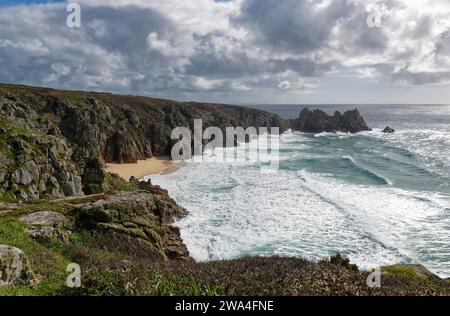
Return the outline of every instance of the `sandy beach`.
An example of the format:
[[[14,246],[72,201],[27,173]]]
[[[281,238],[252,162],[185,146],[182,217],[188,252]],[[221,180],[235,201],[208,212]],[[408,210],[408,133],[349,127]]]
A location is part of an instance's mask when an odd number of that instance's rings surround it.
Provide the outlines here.
[[[168,157],[155,157],[145,160],[141,160],[136,163],[122,164],[114,164],[110,163],[106,164],[106,171],[117,174],[124,179],[128,181],[132,176],[140,180],[149,175],[162,173],[163,174],[167,174],[173,172],[177,170],[177,168]]]

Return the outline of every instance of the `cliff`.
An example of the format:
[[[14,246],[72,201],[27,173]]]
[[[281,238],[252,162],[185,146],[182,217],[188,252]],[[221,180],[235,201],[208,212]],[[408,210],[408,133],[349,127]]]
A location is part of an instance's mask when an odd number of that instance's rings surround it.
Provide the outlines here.
[[[185,126],[193,129],[194,119],[202,119],[204,128],[216,126],[224,130],[228,126],[280,127],[281,133],[289,127],[289,122],[271,113],[242,107],[216,104],[180,102],[142,97],[117,95],[104,93],[65,91],[42,88],[7,85],[0,85],[0,201],[28,201],[44,198],[56,198],[103,192],[107,175],[103,170],[103,162],[130,163],[160,155],[169,155],[172,146],[171,133],[174,127]]]

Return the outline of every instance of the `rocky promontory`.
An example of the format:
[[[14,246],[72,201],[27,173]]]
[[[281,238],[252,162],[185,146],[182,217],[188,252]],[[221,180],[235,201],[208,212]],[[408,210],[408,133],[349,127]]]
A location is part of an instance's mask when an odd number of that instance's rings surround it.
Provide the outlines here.
[[[116,245],[128,244],[130,249],[139,249],[140,253],[146,253],[146,257],[152,257],[156,260],[190,260],[189,253],[181,239],[179,229],[171,224],[174,220],[187,214],[185,209],[177,205],[175,201],[169,197],[168,192],[157,186],[153,186],[149,183],[143,182],[136,191],[119,193],[93,202],[84,204],[71,210],[70,215],[74,216],[77,229],[94,232],[115,240]]]

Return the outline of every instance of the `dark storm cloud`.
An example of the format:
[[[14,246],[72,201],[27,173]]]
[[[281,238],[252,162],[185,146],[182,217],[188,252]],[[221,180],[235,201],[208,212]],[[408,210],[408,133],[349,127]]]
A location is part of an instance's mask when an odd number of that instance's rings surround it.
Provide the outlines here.
[[[128,88],[143,79],[139,74],[155,69],[154,65],[163,66],[165,58],[147,49],[146,37],[153,31],[167,37],[175,29],[168,20],[155,11],[131,6],[119,8],[91,7],[82,15],[83,27],[79,29],[66,27],[66,5],[39,6],[38,14],[33,13],[31,8],[10,8],[0,12],[0,27],[3,31],[0,37],[0,57],[9,62],[1,64],[0,73],[0,82],[20,82],[36,84],[53,84],[56,80],[59,87],[115,89]]]
[[[388,47],[386,47],[388,40],[387,36],[378,28],[363,28],[361,32],[358,34],[357,39],[353,44],[354,46],[351,48],[364,52],[372,52],[381,53]]]
[[[217,31],[202,35],[194,34],[193,38],[195,43],[194,46],[194,52],[189,59],[190,63],[184,70],[185,74],[197,76],[205,76],[213,78],[237,78],[245,76],[257,75],[264,71],[264,66],[259,60],[250,57],[246,49],[232,49],[226,53],[223,49],[222,44],[224,41],[228,47],[238,47],[240,44],[238,40],[222,32]]]
[[[318,61],[313,58],[300,58],[288,58],[280,60],[281,59],[272,59],[268,60],[267,65],[267,70],[274,73],[281,72],[292,71],[305,77],[310,77],[319,76],[324,74],[329,71],[333,68],[333,63],[329,62],[322,62]]]
[[[310,1],[286,0],[282,1],[276,0],[267,0],[263,1],[255,0],[249,0],[244,2],[241,13],[233,22],[239,25],[243,25],[251,30],[257,42],[261,45],[267,45],[273,50],[285,52],[306,53],[320,49],[328,43],[332,28],[339,20],[345,18],[354,10],[354,6],[349,1],[343,0],[333,1],[326,9],[320,10],[315,10],[314,2]]]

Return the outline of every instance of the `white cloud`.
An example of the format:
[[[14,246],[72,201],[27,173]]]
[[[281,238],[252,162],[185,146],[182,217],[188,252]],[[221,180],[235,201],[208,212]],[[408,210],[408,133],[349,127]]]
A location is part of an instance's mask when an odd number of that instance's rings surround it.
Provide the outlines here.
[[[147,38],[147,41],[149,49],[154,50],[164,55],[168,56],[177,57],[180,55],[180,51],[175,47],[173,46],[166,40],[159,39],[158,33],[156,32],[150,32]]]
[[[278,88],[280,88],[282,90],[289,90],[291,87],[291,83],[288,81],[283,81],[278,84]]]
[[[218,97],[226,95],[262,94],[313,92],[320,87],[319,78],[338,73],[350,74],[362,80],[384,78],[394,85],[400,82],[410,85],[422,85],[450,82],[450,7],[447,0],[424,0],[420,1],[400,0],[324,0],[320,1],[300,0],[241,0],[225,1],[203,0],[190,1],[168,0],[79,0],[82,11],[82,28],[70,29],[65,26],[65,5],[60,3],[0,8],[0,58],[3,62],[0,71],[0,81],[34,84],[51,84],[58,87],[133,92],[178,98],[189,98],[208,91]],[[381,28],[369,28],[366,22],[367,14],[377,9],[382,15]]]

